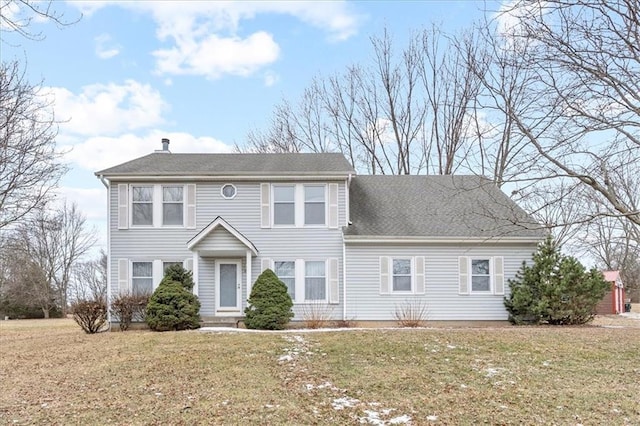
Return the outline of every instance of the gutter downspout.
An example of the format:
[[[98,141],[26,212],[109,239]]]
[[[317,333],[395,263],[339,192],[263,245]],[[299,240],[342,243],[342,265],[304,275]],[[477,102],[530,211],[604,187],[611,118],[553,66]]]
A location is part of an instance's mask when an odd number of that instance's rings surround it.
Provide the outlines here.
[[[347,321],[347,289],[346,287],[347,283],[346,281],[347,273],[346,246],[344,236],[344,228],[342,233],[343,263],[343,313],[342,317],[343,321]],[[349,173],[348,178],[346,182],[345,201],[346,207],[346,228],[351,224],[350,217],[350,201],[349,197],[351,180],[352,180],[352,175],[353,174]]]
[[[106,331],[110,331],[111,327],[111,313],[110,309],[111,293],[111,255],[110,246],[111,242],[110,237],[110,229],[111,225],[110,216],[110,184],[107,179],[105,179],[103,175],[99,175],[98,177],[103,185],[107,190],[107,258],[107,302],[106,300],[107,308],[107,321],[108,327]]]

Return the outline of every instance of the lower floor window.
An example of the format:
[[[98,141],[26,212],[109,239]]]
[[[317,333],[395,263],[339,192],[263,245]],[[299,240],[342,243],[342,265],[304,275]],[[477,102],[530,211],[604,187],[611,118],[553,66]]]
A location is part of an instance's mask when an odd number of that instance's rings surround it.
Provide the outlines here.
[[[153,271],[152,262],[132,262],[132,292],[136,294],[151,293],[153,290]]]
[[[326,270],[324,261],[307,261],[305,264],[305,300],[311,301],[324,300],[326,299]]]
[[[295,300],[295,261],[275,261],[274,264],[274,272],[283,283],[287,286],[288,292],[292,300]]]
[[[490,267],[490,259],[471,259],[471,292],[491,292]]]
[[[393,270],[393,286],[392,291],[397,292],[412,292],[412,282],[411,259],[393,259],[392,272]]]

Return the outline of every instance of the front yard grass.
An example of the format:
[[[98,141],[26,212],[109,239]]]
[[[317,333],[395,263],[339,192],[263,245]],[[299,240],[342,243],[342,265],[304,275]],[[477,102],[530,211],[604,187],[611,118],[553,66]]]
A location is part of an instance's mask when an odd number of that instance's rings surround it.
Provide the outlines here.
[[[398,422],[417,424],[640,424],[640,328],[556,327],[400,330],[352,330],[316,333],[223,333],[135,331],[86,335],[70,320],[0,321],[0,424],[340,424]]]

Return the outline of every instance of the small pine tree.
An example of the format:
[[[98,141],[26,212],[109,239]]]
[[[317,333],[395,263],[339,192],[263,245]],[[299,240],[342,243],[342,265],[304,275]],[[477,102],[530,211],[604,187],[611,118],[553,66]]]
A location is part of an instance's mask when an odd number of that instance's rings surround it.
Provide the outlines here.
[[[185,269],[182,265],[178,264],[173,264],[165,269],[164,276],[162,281],[175,281],[181,283],[186,290],[192,291],[194,286],[192,272]]]
[[[538,246],[538,250],[533,256],[533,266],[528,266],[525,261],[514,279],[508,281],[511,291],[509,296],[505,298],[504,302],[509,314],[509,321],[515,324],[535,323],[562,324],[581,324],[590,321],[593,317],[596,305],[603,297],[608,287],[601,273],[594,268],[587,272],[582,264],[572,257],[563,256],[554,242],[551,235]]]
[[[257,279],[252,289],[245,312],[245,325],[251,329],[282,330],[294,315],[292,309],[293,303],[287,291],[287,287],[276,275],[272,270],[266,269]]]
[[[199,300],[191,291],[193,287],[192,273],[186,270],[180,265],[173,265],[165,270],[165,276],[150,298],[146,308],[145,321],[153,331],[161,331],[195,329],[200,327],[200,320],[199,311],[201,306]]]

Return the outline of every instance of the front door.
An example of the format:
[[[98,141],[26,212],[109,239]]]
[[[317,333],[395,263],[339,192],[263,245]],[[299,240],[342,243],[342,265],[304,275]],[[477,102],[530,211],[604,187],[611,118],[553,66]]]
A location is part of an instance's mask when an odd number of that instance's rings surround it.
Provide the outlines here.
[[[217,284],[216,305],[217,315],[239,315],[241,310],[241,261],[235,260],[221,260],[216,262],[216,280]]]

